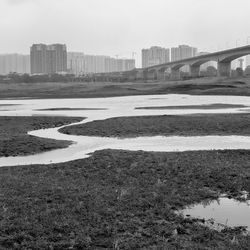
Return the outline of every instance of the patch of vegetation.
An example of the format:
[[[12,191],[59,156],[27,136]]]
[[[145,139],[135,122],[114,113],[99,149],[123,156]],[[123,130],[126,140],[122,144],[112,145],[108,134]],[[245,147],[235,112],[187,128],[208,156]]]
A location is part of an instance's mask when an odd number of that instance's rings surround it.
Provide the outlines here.
[[[55,117],[39,117],[35,116],[31,117],[4,117],[0,116],[0,157],[2,157],[32,154],[54,149],[59,148],[63,148],[68,146],[72,143],[68,141],[61,141],[49,139],[35,137],[27,134],[27,132],[33,130],[49,128],[53,127],[57,127],[79,121],[80,121],[84,118]]]
[[[38,111],[60,111],[75,110],[105,110],[107,109],[99,108],[70,108],[64,107],[66,108],[56,108],[40,109],[35,109]]]
[[[241,235],[241,230],[225,230],[218,232],[202,225],[195,220],[189,219],[176,215],[175,211],[187,205],[206,199],[213,199],[218,197],[220,193],[229,193],[235,198],[241,190],[250,191],[250,151],[241,150],[235,151],[210,151],[171,153],[132,152],[113,150],[96,151],[90,158],[59,164],[0,168],[0,249],[146,249],[240,249],[249,249],[250,237]]]
[[[181,109],[206,109],[204,110],[211,109],[217,109],[234,108],[245,108],[248,106],[237,104],[230,104],[214,103],[216,104],[200,105],[188,105],[170,106],[159,106],[137,107],[134,109],[139,109],[156,110],[164,110]]]
[[[250,114],[199,114],[195,115],[189,115],[181,116],[175,115],[153,116],[129,117],[122,117],[106,119],[106,120],[95,121],[83,124],[64,127],[59,131],[67,134],[112,137],[127,137],[150,136],[162,135],[167,136],[179,135],[182,136],[191,136],[214,135],[250,135]]]

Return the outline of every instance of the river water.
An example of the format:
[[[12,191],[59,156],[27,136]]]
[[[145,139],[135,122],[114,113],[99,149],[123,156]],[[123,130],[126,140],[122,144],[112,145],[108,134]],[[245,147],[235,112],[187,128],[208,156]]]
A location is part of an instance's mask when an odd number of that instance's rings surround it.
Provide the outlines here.
[[[30,99],[8,100],[0,100],[0,116],[68,116],[76,116],[86,118],[82,121],[74,124],[78,124],[115,117],[157,115],[177,115],[203,113],[238,113],[249,112],[250,102],[250,97],[234,96],[201,96],[179,95],[149,95],[145,96],[135,96],[104,98],[74,99]],[[11,157],[4,157],[0,158],[0,166],[8,166],[34,164],[44,164],[64,162],[88,157],[89,154],[97,150],[106,149],[143,150],[148,151],[159,151],[163,152],[195,150],[230,149],[250,149],[250,138],[246,136],[200,136],[186,137],[176,136],[166,137],[162,136],[127,138],[123,139],[117,138],[111,138],[88,136],[79,136],[62,134],[58,132],[58,128],[52,128],[33,131],[28,132],[34,136],[62,140],[66,140],[74,142],[69,148],[55,150],[34,155]],[[219,104],[245,105],[245,108],[238,108],[202,109],[202,106],[195,109],[145,109],[135,109],[135,108],[143,107],[182,106]]]

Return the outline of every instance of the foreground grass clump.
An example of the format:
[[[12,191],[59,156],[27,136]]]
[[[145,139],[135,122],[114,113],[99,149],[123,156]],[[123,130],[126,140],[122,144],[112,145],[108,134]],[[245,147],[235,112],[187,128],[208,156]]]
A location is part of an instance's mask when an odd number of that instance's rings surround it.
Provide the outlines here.
[[[250,191],[250,151],[210,151],[171,153],[134,152],[113,150],[104,150],[96,152],[89,158],[61,164],[0,168],[0,248],[5,249],[169,249],[249,249],[250,237],[243,236],[238,230],[226,230],[219,232],[207,228],[190,219],[185,219],[175,214],[176,209],[182,208],[186,205],[206,199],[217,198],[220,192],[229,193],[235,198],[241,190]]]
[[[40,138],[32,136],[27,134],[28,131],[46,128],[57,127],[75,122],[83,120],[80,118],[57,117],[0,117],[0,157],[5,156],[11,156],[32,154],[54,149],[59,148],[67,147],[72,142]]]
[[[61,129],[60,132],[68,134],[97,136],[116,137],[127,137],[150,136],[162,135],[165,136],[172,136],[176,135],[185,136],[222,135],[250,135],[250,114],[199,114],[195,115],[186,115],[182,116],[174,115],[152,116],[124,117],[111,118],[105,120],[95,121],[83,124],[70,126]]]

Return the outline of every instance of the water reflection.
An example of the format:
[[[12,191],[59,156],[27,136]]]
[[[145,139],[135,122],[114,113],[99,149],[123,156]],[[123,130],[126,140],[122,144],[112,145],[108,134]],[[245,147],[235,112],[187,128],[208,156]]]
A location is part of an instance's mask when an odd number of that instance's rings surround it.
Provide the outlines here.
[[[216,200],[209,202],[203,202],[199,204],[189,207],[181,211],[182,214],[187,217],[191,217],[208,220],[214,220],[217,224],[221,224],[230,227],[243,226],[247,227],[247,230],[250,230],[250,206],[249,201],[242,202],[232,199],[226,197],[222,197]]]

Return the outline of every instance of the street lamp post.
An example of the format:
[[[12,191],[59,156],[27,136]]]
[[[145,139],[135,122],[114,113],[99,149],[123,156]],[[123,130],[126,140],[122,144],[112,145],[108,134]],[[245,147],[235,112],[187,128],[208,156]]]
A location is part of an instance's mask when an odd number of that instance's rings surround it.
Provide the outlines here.
[[[240,39],[237,39],[236,42],[236,47],[238,47],[238,41],[240,41]]]
[[[247,46],[249,43],[250,35],[249,37],[248,35],[247,40]]]

